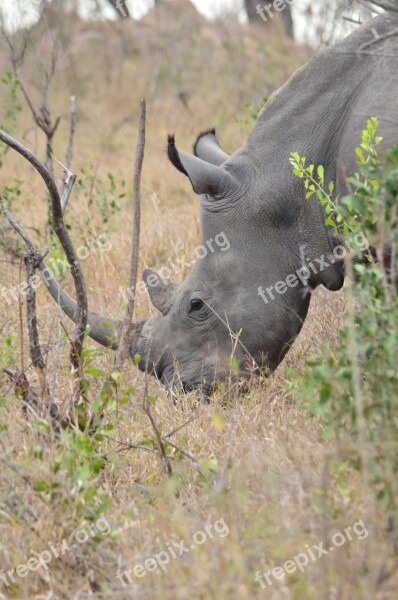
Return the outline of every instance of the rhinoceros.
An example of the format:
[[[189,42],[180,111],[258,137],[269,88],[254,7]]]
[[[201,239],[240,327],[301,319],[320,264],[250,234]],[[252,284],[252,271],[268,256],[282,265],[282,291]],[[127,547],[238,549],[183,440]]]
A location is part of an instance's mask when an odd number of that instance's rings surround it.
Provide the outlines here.
[[[141,355],[140,368],[156,376],[167,388],[200,389],[207,398],[218,381],[228,374],[231,356],[235,356],[242,376],[246,376],[253,367],[271,372],[279,365],[301,330],[309,308],[312,290],[321,284],[329,290],[340,290],[344,280],[344,262],[334,250],[340,242],[334,238],[318,202],[306,200],[302,181],[293,176],[289,156],[293,150],[316,164],[324,164],[326,181],[335,181],[335,194],[347,194],[346,176],[354,174],[356,167],[355,151],[368,117],[377,116],[385,149],[398,142],[398,13],[384,13],[361,26],[341,42],[320,51],[265,103],[246,142],[230,157],[218,145],[214,129],[203,132],[196,141],[192,155],[176,147],[174,135],[168,138],[168,154],[171,162],[190,182],[195,193],[200,196],[201,234],[204,247],[210,243],[213,251],[198,259],[184,282],[178,285],[166,282],[148,268],[143,275],[152,302],[162,315],[131,326],[130,355]],[[104,346],[116,348],[120,322],[89,312],[90,337]],[[70,318],[74,319],[76,304],[42,266],[43,274],[51,294]],[[228,251],[211,242],[221,233],[229,241]]]

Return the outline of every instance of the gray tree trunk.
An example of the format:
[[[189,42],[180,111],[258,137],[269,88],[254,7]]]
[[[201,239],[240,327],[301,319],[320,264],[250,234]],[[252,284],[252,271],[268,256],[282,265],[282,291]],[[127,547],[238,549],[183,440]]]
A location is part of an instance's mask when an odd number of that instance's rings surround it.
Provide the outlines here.
[[[129,9],[125,0],[107,0],[110,5],[112,6],[119,18],[130,17],[131,15]]]
[[[265,1],[261,2],[257,0],[245,0],[245,7],[249,22],[249,23],[269,28],[271,26],[273,18],[277,17],[281,18],[286,34],[293,39],[294,37],[294,28],[292,14],[290,5],[286,4],[284,10],[280,12],[274,10],[271,3]],[[268,6],[272,16],[272,18],[267,12],[264,7]],[[262,11],[263,17],[257,8],[258,6]]]

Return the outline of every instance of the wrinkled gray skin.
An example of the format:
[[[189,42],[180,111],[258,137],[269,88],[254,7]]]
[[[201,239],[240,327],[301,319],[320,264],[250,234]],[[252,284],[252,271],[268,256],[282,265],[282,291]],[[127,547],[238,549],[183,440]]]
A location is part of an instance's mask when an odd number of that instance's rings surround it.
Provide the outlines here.
[[[209,395],[216,381],[226,374],[232,352],[239,359],[242,376],[254,365],[274,370],[282,360],[300,331],[308,311],[311,295],[308,290],[322,284],[329,290],[340,290],[344,278],[343,265],[337,263],[310,278],[306,287],[300,284],[266,304],[257,292],[260,285],[265,289],[292,274],[303,265],[303,253],[313,260],[324,256],[328,261],[336,241],[324,225],[324,214],[316,201],[305,200],[302,182],[292,175],[289,157],[291,151],[295,151],[312,163],[324,165],[326,181],[336,181],[336,194],[344,195],[347,191],[344,178],[356,171],[355,148],[359,142],[368,117],[378,116],[385,149],[397,143],[398,37],[391,32],[398,29],[398,14],[381,16],[366,24],[340,43],[317,54],[309,63],[294,74],[286,85],[273,95],[260,114],[257,122],[246,143],[230,157],[221,150],[212,131],[202,134],[195,145],[195,157],[175,148],[173,138],[169,138],[169,156],[173,164],[188,176],[195,192],[201,195],[202,244],[223,232],[231,245],[227,252],[214,245],[216,251],[197,261],[189,276],[181,285],[166,284],[148,269],[143,274],[146,282],[153,303],[164,315],[135,325],[131,338],[131,354],[141,353],[141,367],[156,375],[167,387],[200,388],[205,396]],[[119,323],[90,313],[91,336],[104,345],[115,347]],[[50,291],[70,317],[74,317],[75,303],[47,276]]]

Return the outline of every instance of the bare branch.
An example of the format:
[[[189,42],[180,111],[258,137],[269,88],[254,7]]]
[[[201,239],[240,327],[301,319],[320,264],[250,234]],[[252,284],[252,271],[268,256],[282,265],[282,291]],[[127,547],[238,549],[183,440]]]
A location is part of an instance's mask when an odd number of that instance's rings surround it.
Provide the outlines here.
[[[162,437],[162,440],[165,441],[172,447],[179,452],[184,456],[196,464],[200,463],[199,462],[198,459],[188,452],[182,449],[173,443],[169,440],[165,440],[165,437]]]
[[[60,122],[59,115],[53,123],[48,101],[49,90],[51,83],[56,71],[60,45],[58,39],[53,40],[53,46],[49,68],[39,59],[42,68],[44,73],[44,81],[41,92],[41,103],[40,107],[37,111],[24,85],[22,79],[20,72],[23,63],[29,40],[28,36],[24,37],[24,44],[18,53],[13,42],[3,29],[2,33],[5,39],[9,49],[9,53],[14,72],[18,79],[22,93],[28,105],[36,124],[44,133],[46,137],[46,166],[51,176],[54,177],[52,160],[53,150],[53,138]]]
[[[361,25],[364,23],[359,19],[359,20],[352,18],[348,16],[344,16],[343,14],[343,20],[353,23],[360,26]]]
[[[22,238],[27,246],[28,252],[24,257],[24,261],[26,268],[26,298],[27,320],[29,336],[29,345],[31,360],[37,371],[41,385],[42,395],[45,393],[46,397],[48,396],[45,374],[45,364],[41,350],[37,325],[36,295],[35,290],[32,284],[35,271],[49,251],[47,247],[43,252],[35,249],[30,239],[8,211],[5,201],[0,197],[0,204],[6,218],[10,224]]]
[[[181,425],[180,425],[175,428],[170,432],[162,438],[162,439],[166,440],[182,429],[186,427],[189,424],[195,421],[198,417],[199,416],[195,416],[189,419]]]
[[[72,161],[73,155],[73,151],[74,139],[77,121],[77,101],[75,96],[71,96],[70,122],[70,132],[68,148],[66,158],[66,167],[70,172]]]
[[[80,359],[87,322],[87,296],[85,283],[82,270],[74,247],[72,243],[67,229],[63,220],[61,201],[57,187],[53,178],[46,167],[33,153],[20,143],[0,129],[0,140],[15,150],[25,158],[39,173],[47,187],[50,197],[52,209],[52,219],[54,230],[60,241],[70,267],[76,291],[77,306],[76,313],[76,326],[73,335],[73,344],[71,348],[71,362],[75,371],[79,376],[81,373],[81,366]],[[75,402],[79,397],[79,391],[78,386],[75,390]]]
[[[151,406],[148,400],[148,360],[150,352],[149,348],[148,356],[146,360],[145,369],[145,382],[142,399],[142,408],[145,413],[148,417],[155,434],[158,444],[160,452],[165,464],[167,474],[172,476],[172,469],[169,457],[168,458],[163,440],[151,411]]]
[[[121,446],[125,447],[127,449],[136,449],[143,450],[147,452],[153,453],[155,450],[146,446],[134,444],[120,440],[117,439],[104,433],[101,433],[102,436],[107,439],[116,443]]]
[[[145,383],[145,387],[142,406],[144,411],[149,419],[157,440],[161,455],[164,461],[166,469],[168,475],[172,475],[172,469],[169,457],[168,457],[163,440],[151,411],[151,406],[147,398],[147,380]],[[147,379],[147,372],[144,377]],[[168,440],[167,444],[168,443],[172,444]]]
[[[73,187],[76,180],[76,175],[69,171],[65,170],[64,189],[61,200],[61,206],[63,214],[64,214]]]
[[[112,7],[115,11],[118,16],[118,18],[128,18],[131,16],[130,11],[127,5],[126,0],[107,0],[108,2]]]
[[[72,173],[69,169],[58,160],[54,157],[53,157],[56,162],[61,166],[64,172],[64,182],[63,180],[64,187],[61,199],[61,205],[62,213],[64,214],[68,202],[76,179],[76,175]]]
[[[138,139],[137,145],[133,187],[133,198],[134,210],[132,240],[132,251],[130,267],[130,275],[129,288],[132,292],[129,296],[127,302],[115,363],[117,369],[122,367],[128,355],[131,324],[134,310],[139,255],[140,233],[141,207],[141,198],[140,187],[142,167],[144,158],[145,144],[146,108],[146,103],[144,98],[141,103],[141,108]]]
[[[7,209],[7,205],[2,197],[0,197],[0,204],[2,208],[5,217],[8,221],[10,225],[22,238],[27,246],[28,250],[31,252],[35,251],[33,244],[22,228],[18,224],[13,218]]]

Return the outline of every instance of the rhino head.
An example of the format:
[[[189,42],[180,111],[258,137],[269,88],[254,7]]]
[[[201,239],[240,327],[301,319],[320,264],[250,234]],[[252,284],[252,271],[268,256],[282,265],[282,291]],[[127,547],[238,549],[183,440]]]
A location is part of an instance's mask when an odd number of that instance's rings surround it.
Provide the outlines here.
[[[208,249],[197,260],[189,276],[180,284],[167,283],[151,270],[145,270],[143,276],[152,302],[162,315],[132,326],[130,355],[141,354],[140,368],[154,375],[168,388],[181,388],[187,391],[199,388],[207,398],[216,382],[228,373],[231,356],[237,358],[241,375],[246,375],[255,367],[272,372],[282,360],[299,332],[307,314],[311,295],[308,291],[322,283],[330,289],[338,289],[343,283],[342,269],[337,265],[316,275],[303,265],[303,254],[299,246],[306,248],[305,256],[315,258],[330,251],[331,245],[318,210],[314,212],[309,203],[299,211],[295,199],[302,197],[302,192],[297,192],[291,175],[279,188],[254,159],[249,145],[245,145],[231,157],[224,153],[217,142],[214,129],[200,135],[195,144],[193,156],[176,148],[173,135],[168,138],[168,155],[174,166],[190,180],[195,193],[200,194],[202,247]],[[90,312],[88,321],[91,327],[90,335],[101,344],[116,347],[119,323]],[[49,275],[44,273],[46,283],[53,296],[73,320],[76,305]],[[296,279],[282,290],[281,285],[296,273]]]

